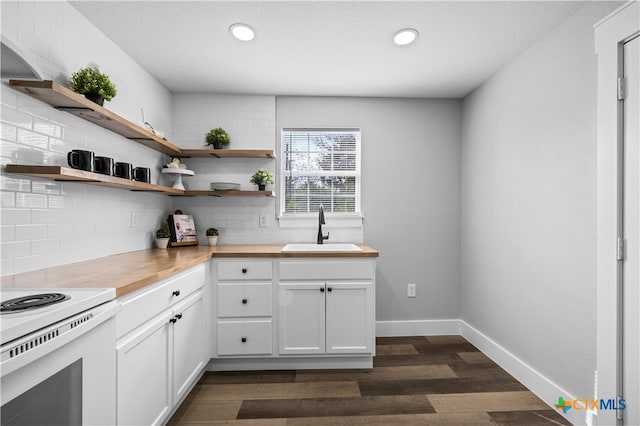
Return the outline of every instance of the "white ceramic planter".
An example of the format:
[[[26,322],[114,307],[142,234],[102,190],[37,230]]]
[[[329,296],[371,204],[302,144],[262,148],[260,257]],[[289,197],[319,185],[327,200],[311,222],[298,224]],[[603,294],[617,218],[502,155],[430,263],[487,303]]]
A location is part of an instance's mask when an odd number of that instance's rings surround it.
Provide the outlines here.
[[[167,248],[169,242],[169,238],[157,238],[156,241],[157,247],[162,249]]]
[[[209,246],[213,246],[217,245],[218,236],[207,236]]]

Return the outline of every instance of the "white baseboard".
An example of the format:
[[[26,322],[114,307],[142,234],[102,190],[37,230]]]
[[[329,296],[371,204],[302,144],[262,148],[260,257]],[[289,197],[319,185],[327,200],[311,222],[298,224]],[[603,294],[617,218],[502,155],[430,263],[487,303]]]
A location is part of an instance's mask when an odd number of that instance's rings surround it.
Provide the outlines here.
[[[541,399],[555,409],[555,404],[561,395],[566,400],[572,400],[577,398],[540,373],[493,340],[464,321],[460,319],[460,334],[476,347],[524,385]],[[560,413],[570,422],[575,425],[596,424],[595,417],[591,418],[590,413],[584,410],[576,410],[572,409],[566,414]],[[580,396],[580,398],[585,398],[589,396]]]
[[[376,336],[380,337],[438,335],[460,335],[460,320],[454,319],[449,320],[417,320],[395,321],[376,321]]]

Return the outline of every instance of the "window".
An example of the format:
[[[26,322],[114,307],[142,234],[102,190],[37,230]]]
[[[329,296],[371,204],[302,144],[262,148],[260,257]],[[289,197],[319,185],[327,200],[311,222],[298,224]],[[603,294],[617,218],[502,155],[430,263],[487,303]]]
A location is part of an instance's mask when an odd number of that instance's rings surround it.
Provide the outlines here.
[[[325,213],[360,214],[360,129],[282,129],[282,155],[280,187],[281,199],[281,212],[283,216],[317,212],[321,203]]]

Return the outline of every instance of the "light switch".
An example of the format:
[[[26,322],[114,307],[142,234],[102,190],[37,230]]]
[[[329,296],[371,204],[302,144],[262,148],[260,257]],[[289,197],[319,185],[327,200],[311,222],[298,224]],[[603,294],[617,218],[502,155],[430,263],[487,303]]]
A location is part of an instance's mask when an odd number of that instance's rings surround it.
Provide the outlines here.
[[[416,296],[416,284],[410,283],[412,284],[408,284],[407,291],[407,296],[410,298],[415,298]]]

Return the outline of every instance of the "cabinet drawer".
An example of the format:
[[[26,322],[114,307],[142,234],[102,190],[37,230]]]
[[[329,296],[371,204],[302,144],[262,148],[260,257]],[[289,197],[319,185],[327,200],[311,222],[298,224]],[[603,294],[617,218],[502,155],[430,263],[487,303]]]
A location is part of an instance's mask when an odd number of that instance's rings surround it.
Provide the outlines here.
[[[123,310],[116,315],[116,333],[119,338],[174,304],[184,299],[198,289],[203,287],[205,280],[205,265],[202,264],[182,272],[119,298]]]
[[[272,353],[272,323],[270,319],[268,320],[244,321],[218,321],[217,332],[218,355],[263,355]]]
[[[219,280],[248,280],[263,279],[270,280],[272,277],[272,262],[264,261],[220,261],[218,264],[218,271],[217,276]]]
[[[272,316],[272,287],[271,282],[265,283],[242,283],[234,282],[230,283],[218,283],[218,317],[245,317],[268,316]]]
[[[298,280],[302,279],[309,280],[313,279],[322,280],[347,279],[372,279],[374,274],[374,269],[373,262],[369,261],[308,261],[298,262],[284,261],[280,263],[280,279],[285,280]]]

